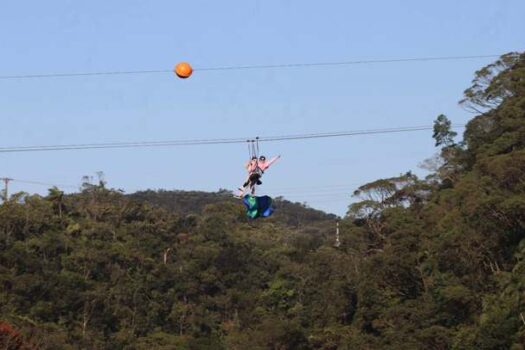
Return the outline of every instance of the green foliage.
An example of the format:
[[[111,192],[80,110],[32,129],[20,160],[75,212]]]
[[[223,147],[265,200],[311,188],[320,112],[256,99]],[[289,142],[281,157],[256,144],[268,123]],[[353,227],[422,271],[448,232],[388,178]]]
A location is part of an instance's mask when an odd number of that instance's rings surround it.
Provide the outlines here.
[[[172,191],[146,191],[127,196],[107,188],[101,174],[95,186],[87,178],[80,194],[66,195],[54,187],[46,197],[16,194],[0,207],[0,347],[16,349],[257,349],[524,349],[525,334],[525,55],[509,54],[477,73],[472,87],[465,92],[464,105],[483,111],[468,123],[463,142],[455,143],[448,118],[438,116],[434,136],[442,151],[434,173],[423,181],[410,172],[362,185],[354,194],[358,200],[350,206],[348,214],[340,223],[341,246],[334,248],[335,217],[280,198],[276,200],[277,213],[267,220],[247,221],[241,204],[226,191],[214,193]]]
[[[451,122],[444,114],[439,115],[434,123],[433,132],[433,137],[435,140],[435,146],[445,146],[445,147],[454,145],[454,137],[457,136],[457,133],[451,130]]]

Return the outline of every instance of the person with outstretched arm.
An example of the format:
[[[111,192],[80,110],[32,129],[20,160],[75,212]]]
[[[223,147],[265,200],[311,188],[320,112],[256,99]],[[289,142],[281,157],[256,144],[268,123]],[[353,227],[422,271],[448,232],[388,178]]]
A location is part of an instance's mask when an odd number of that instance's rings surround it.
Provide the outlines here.
[[[274,157],[268,161],[267,161],[265,156],[261,155],[259,158],[258,162],[258,166],[263,172],[266,170],[273,164],[278,160],[280,159],[280,155]]]
[[[260,179],[265,170],[266,170],[279,159],[280,159],[280,155],[276,156],[269,160],[267,160],[265,156],[261,155],[258,160],[255,156],[245,164],[245,168],[246,168],[248,172],[248,176],[243,186],[239,188],[241,197],[243,196],[246,187],[249,187],[252,195],[255,193],[255,185],[261,185],[262,183]]]

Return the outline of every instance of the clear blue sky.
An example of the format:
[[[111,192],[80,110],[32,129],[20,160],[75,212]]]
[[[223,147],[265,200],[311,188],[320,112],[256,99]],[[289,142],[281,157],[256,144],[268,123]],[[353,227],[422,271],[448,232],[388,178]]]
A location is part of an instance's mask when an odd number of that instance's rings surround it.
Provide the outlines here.
[[[525,4],[522,0],[486,1],[321,1],[261,0],[226,1],[4,1],[0,13],[0,75],[40,73],[156,69],[170,69],[177,61],[187,60],[197,67],[435,56],[498,54],[524,48]],[[464,89],[470,84],[474,71],[492,60],[482,60],[384,64],[278,70],[198,72],[190,79],[182,81],[169,74],[0,81],[0,146],[257,136],[367,129],[431,124],[436,115],[445,113],[456,123],[463,123],[472,117],[456,105]],[[0,176],[47,182],[78,185],[82,176],[104,171],[110,186],[130,192],[145,189],[175,189],[215,191],[220,188],[235,189],[245,176],[242,165],[248,153],[245,145],[172,148],[73,151],[0,155]],[[345,214],[351,191],[359,184],[411,170],[422,173],[417,164],[435,152],[429,131],[407,134],[364,136],[350,138],[264,144],[264,154],[282,154],[282,160],[266,174],[260,192],[287,197],[336,214]],[[13,190],[45,193],[45,187],[13,182]]]

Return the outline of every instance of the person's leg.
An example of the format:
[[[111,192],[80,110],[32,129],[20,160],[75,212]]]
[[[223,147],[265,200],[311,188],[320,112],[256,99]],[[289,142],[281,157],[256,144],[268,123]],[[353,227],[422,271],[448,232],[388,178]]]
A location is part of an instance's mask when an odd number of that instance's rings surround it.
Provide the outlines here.
[[[258,176],[256,173],[251,173],[249,177],[247,182],[250,184],[252,184],[256,182],[257,182]]]
[[[249,182],[249,186],[252,196],[255,192],[255,188],[259,181],[260,175],[256,173],[254,173],[250,175]]]
[[[250,177],[251,179],[252,174],[248,174],[245,181],[242,186],[243,187],[247,187],[250,182]]]

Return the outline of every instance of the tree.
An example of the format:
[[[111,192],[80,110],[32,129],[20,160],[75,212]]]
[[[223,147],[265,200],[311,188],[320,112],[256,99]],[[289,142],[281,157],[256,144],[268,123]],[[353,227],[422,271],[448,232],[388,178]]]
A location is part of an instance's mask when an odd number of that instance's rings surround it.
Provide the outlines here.
[[[523,53],[512,52],[502,56],[495,62],[477,71],[471,87],[464,91],[464,98],[459,102],[466,110],[480,114],[484,114],[488,110],[497,108],[504,101],[510,97],[523,93],[523,81],[513,73],[516,65],[521,64],[525,58]]]
[[[449,147],[454,145],[454,139],[457,135],[457,133],[451,130],[451,123],[449,119],[444,115],[440,114],[434,122],[433,130],[433,137],[435,140],[435,145],[436,147],[440,146]]]
[[[51,201],[53,204],[55,209],[57,210],[60,220],[62,220],[63,204],[64,192],[59,190],[56,186],[48,190],[48,195],[47,199]]]

